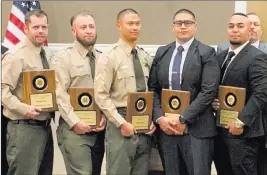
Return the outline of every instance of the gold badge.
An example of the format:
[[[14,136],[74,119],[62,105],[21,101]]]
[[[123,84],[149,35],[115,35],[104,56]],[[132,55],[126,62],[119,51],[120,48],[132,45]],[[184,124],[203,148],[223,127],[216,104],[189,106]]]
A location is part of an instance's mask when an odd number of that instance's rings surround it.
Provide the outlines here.
[[[173,108],[178,108],[179,104],[179,103],[178,99],[174,98],[173,100],[172,98],[171,105]]]
[[[136,105],[134,106],[136,106],[136,110],[139,112],[143,111],[145,109],[146,105],[145,99],[141,98],[136,101]]]
[[[40,91],[45,89],[47,85],[47,81],[45,77],[43,76],[39,76],[41,75],[37,76],[34,78],[32,84],[33,82],[33,86],[35,89]]]
[[[235,100],[234,96],[230,95],[229,95],[227,99],[227,102],[231,105],[233,105],[235,101]]]
[[[234,93],[228,93],[225,98],[225,102],[227,106],[228,105],[230,107],[234,107],[235,106],[237,101],[236,97]]]
[[[81,97],[81,104],[85,105],[83,106],[88,106],[90,102],[90,98],[87,96],[85,95]]]
[[[169,107],[173,110],[178,110],[180,108],[181,104],[180,98],[176,96],[172,96],[169,100]]]
[[[78,103],[81,107],[86,108],[91,106],[92,102],[92,98],[90,94],[88,93],[83,93],[79,95],[78,99]]]

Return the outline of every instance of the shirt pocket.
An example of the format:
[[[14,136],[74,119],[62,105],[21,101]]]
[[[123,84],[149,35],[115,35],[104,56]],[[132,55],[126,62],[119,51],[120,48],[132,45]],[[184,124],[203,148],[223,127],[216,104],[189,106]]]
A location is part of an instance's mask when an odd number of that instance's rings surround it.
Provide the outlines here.
[[[71,78],[75,78],[78,77],[76,78],[80,77],[89,76],[90,78],[91,74],[90,71],[81,70],[74,69],[70,70],[70,72]]]
[[[117,74],[118,84],[117,84],[119,89],[126,89],[128,93],[129,92],[134,92],[136,91],[135,78],[133,73],[128,69],[119,69],[117,72]]]

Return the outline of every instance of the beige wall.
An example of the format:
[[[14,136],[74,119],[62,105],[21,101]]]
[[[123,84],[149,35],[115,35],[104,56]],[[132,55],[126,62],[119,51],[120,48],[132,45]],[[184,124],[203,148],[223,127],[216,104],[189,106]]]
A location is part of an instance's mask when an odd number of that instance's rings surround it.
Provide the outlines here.
[[[41,8],[48,13],[50,26],[49,33],[49,43],[69,43],[73,41],[69,20],[72,15],[76,12],[85,9],[92,11],[95,15],[98,29],[98,43],[105,44],[116,42],[118,38],[118,33],[115,27],[117,13],[124,8],[130,7],[135,9],[140,13],[142,22],[142,31],[138,44],[166,44],[174,40],[174,36],[172,34],[171,26],[173,14],[178,10],[182,8],[187,8],[193,11],[196,16],[198,24],[198,29],[197,38],[207,44],[215,45],[224,41],[227,41],[226,34],[226,30],[227,22],[230,16],[234,11],[234,1],[223,2],[205,1],[198,2],[194,1],[185,2],[181,1],[174,2],[172,1],[156,1],[152,2],[146,1],[147,2],[133,1],[111,1],[107,2],[101,1],[78,1],[74,3],[69,1],[41,1]],[[4,36],[9,15],[11,8],[12,2],[3,1],[2,4],[2,40]]]
[[[254,12],[259,15],[259,16],[261,19],[261,21],[263,29],[263,34],[261,38],[262,41],[267,42],[267,17],[266,19],[267,13],[267,2],[265,1],[248,1],[247,4],[247,12]]]

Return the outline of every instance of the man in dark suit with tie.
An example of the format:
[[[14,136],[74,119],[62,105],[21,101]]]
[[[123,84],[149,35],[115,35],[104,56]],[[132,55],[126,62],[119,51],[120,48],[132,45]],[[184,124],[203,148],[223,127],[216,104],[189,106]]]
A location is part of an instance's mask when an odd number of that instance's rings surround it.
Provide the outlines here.
[[[261,20],[259,16],[255,13],[251,12],[246,15],[251,23],[250,27],[251,31],[250,41],[251,45],[255,46],[255,47],[264,52],[267,53],[267,43],[263,43],[265,42],[261,41],[261,37],[263,32],[262,29]],[[267,107],[266,107],[263,112],[264,117],[263,118],[264,125],[265,131],[265,138],[266,139],[262,138],[261,148],[260,148],[259,167],[259,175],[266,175],[267,173]],[[219,53],[229,48],[229,42],[225,43],[218,45],[217,52],[218,53]]]
[[[159,145],[164,168],[167,175],[173,175],[186,174],[181,169],[187,169],[189,175],[205,175],[211,173],[211,167],[213,151],[213,138],[217,133],[211,104],[216,95],[220,76],[220,69],[217,61],[215,57],[215,49],[204,44],[195,39],[194,36],[197,30],[197,26],[195,16],[190,10],[182,9],[175,13],[173,20],[173,31],[176,37],[176,41],[161,47],[157,50],[152,66],[148,84],[150,91],[154,91],[153,116],[153,121],[159,125]],[[162,89],[182,90],[190,92],[190,105],[184,110],[180,116],[178,114],[176,119],[172,120],[164,116],[161,105],[161,93]]]
[[[253,46],[249,43],[250,35],[250,22],[246,15],[241,13],[235,13],[232,16],[228,24],[228,38],[230,42],[230,48],[217,55],[218,62],[221,68],[221,85],[246,88],[246,99],[244,108],[239,112],[238,117],[234,122],[228,124],[225,128],[222,127],[218,127],[219,136],[215,139],[215,163],[218,175],[257,175],[257,166],[259,154],[260,142],[260,137],[264,135],[262,112],[267,103],[267,55]],[[220,105],[217,98],[213,103],[213,109],[218,110]]]

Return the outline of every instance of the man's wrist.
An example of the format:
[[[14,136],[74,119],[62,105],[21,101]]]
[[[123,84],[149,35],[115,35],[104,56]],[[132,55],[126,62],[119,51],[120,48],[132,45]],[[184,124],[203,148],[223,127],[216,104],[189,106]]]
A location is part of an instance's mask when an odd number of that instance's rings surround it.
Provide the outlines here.
[[[156,118],[156,123],[159,124],[159,120],[164,116],[159,117],[157,120]]]
[[[240,120],[239,121],[238,117],[234,123],[235,127],[238,128],[243,128],[245,124]]]
[[[180,123],[183,124],[187,124],[188,123],[186,119],[181,115],[180,114],[179,119]]]

